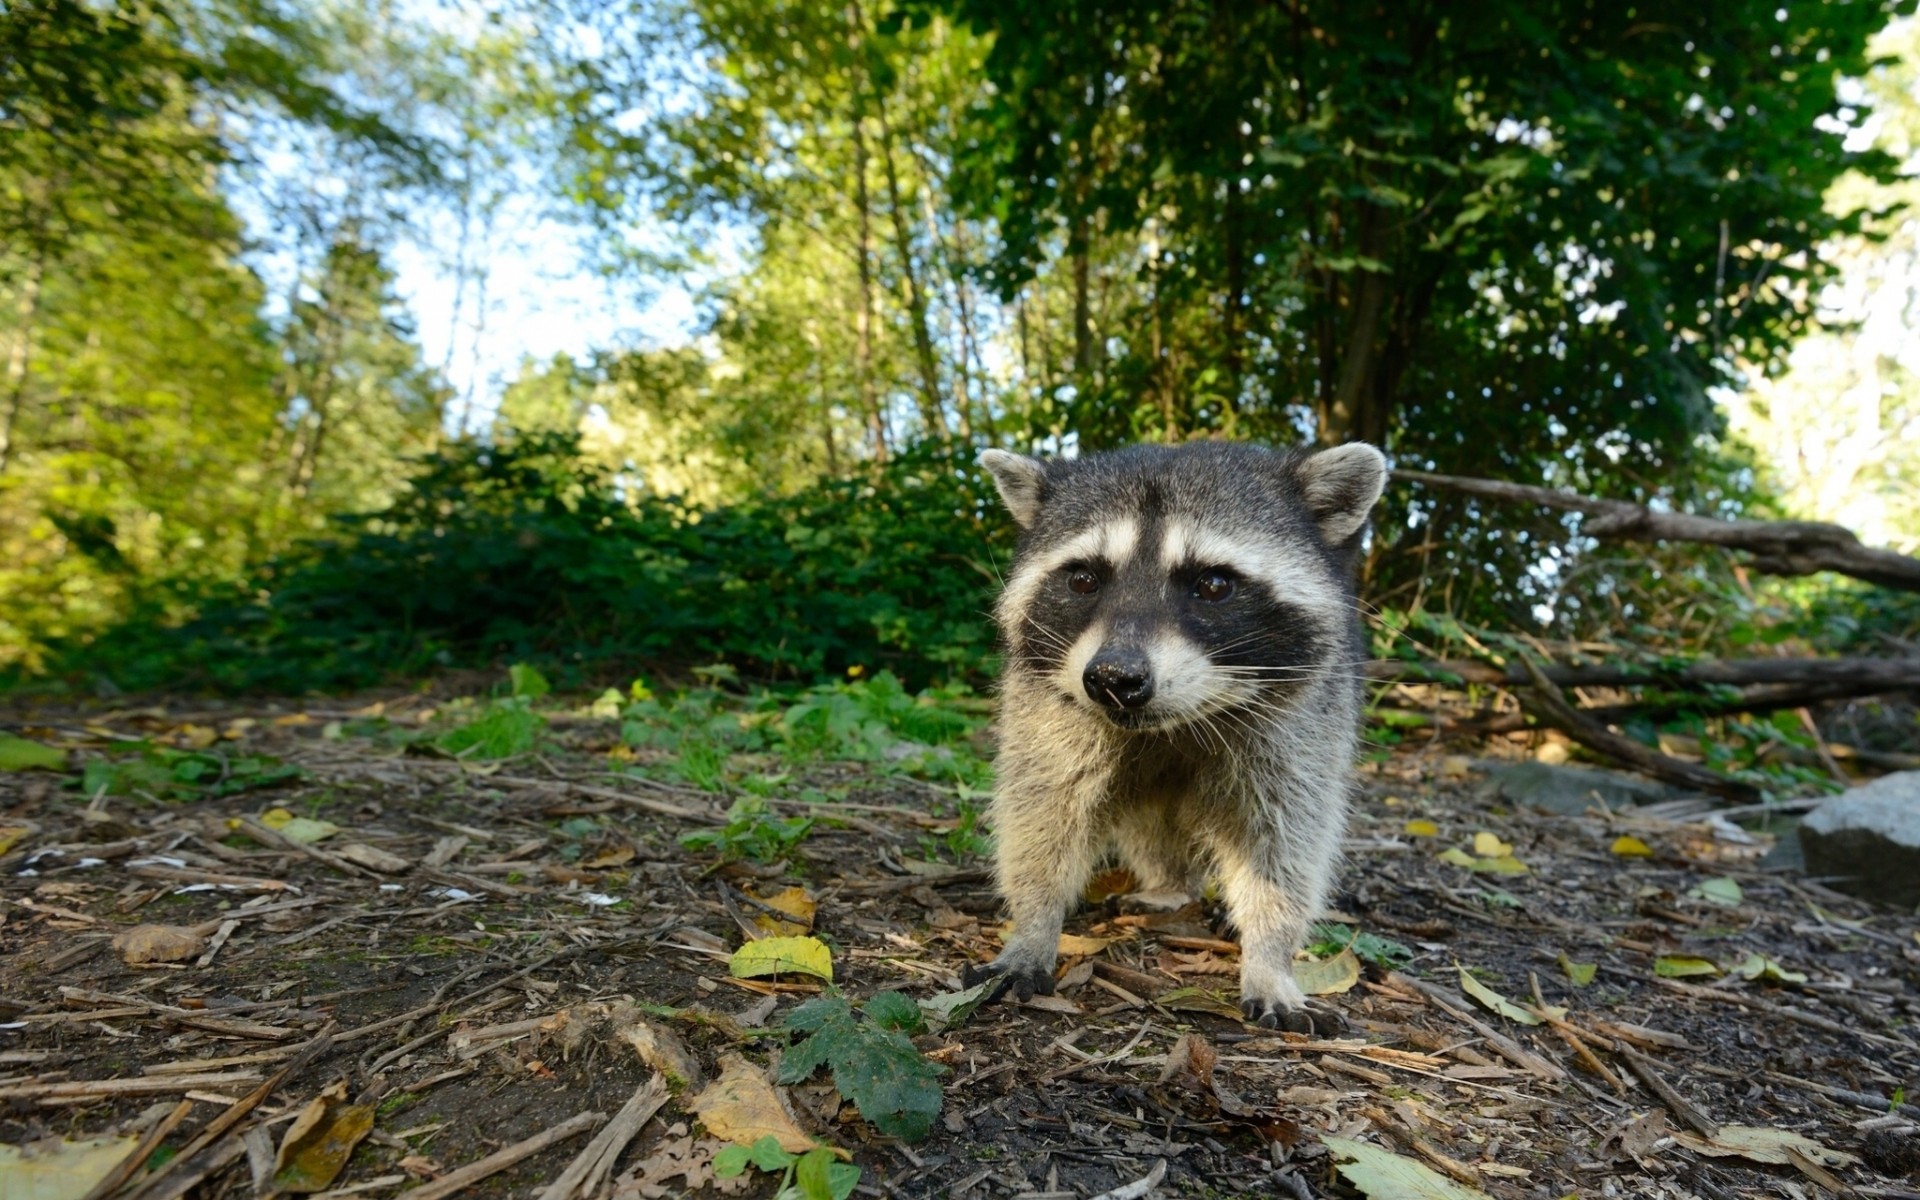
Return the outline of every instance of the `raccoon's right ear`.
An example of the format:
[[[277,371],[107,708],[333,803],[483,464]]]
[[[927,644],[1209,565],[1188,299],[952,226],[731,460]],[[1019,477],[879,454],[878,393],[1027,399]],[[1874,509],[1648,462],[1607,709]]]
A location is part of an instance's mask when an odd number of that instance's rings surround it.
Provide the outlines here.
[[[1040,495],[1045,473],[1045,465],[1033,458],[998,449],[989,449],[981,452],[977,460],[993,477],[1000,496],[1015,521],[1023,528],[1029,527],[1037,515],[1040,505]]]

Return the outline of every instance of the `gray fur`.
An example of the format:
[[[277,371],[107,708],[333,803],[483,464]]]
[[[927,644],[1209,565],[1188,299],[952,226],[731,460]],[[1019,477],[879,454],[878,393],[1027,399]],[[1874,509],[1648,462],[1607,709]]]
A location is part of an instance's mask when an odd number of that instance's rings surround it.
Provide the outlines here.
[[[1177,447],[1143,446],[1080,460],[1039,461],[997,451],[981,456],[1024,532],[996,612],[1005,641],[1006,663],[993,820],[998,840],[997,878],[1015,927],[999,958],[973,972],[1021,995],[1051,991],[1061,923],[1100,860],[1110,852],[1128,864],[1146,889],[1197,888],[1208,872],[1218,877],[1242,943],[1241,1001],[1251,1020],[1302,1031],[1335,1028],[1337,1020],[1308,1009],[1290,966],[1331,886],[1345,825],[1362,698],[1358,667],[1364,649],[1351,578],[1368,515],[1385,481],[1385,460],[1371,446],[1351,445],[1308,457],[1216,442]],[[1114,690],[1118,662],[1138,688]]]

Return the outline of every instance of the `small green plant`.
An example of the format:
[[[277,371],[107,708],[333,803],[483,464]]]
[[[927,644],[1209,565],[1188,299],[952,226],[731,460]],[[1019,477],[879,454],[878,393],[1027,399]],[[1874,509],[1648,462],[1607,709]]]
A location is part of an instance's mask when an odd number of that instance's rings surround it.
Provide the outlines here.
[[[777,1082],[789,1085],[803,1082],[823,1066],[830,1067],[835,1089],[881,1132],[913,1143],[927,1137],[943,1096],[937,1079],[947,1069],[923,1056],[907,1036],[925,1030],[923,1015],[914,1000],[898,992],[882,992],[869,999],[858,1012],[845,998],[834,994],[800,1004],[787,1018],[785,1029],[807,1035],[782,1057]]]
[[[509,694],[486,701],[475,717],[434,737],[431,744],[453,757],[489,760],[509,758],[532,751],[546,726],[546,719],[533,709],[532,703],[550,692],[550,685],[537,670],[522,663],[509,667]]]
[[[697,851],[717,850],[725,862],[746,858],[761,863],[771,863],[787,856],[812,828],[813,820],[806,817],[779,818],[768,811],[766,800],[759,797],[742,797],[731,806],[727,823],[716,829],[699,830],[681,835],[679,840],[682,845]]]
[[[860,1178],[860,1168],[837,1161],[831,1148],[822,1145],[799,1155],[784,1150],[773,1135],[766,1135],[750,1146],[731,1145],[713,1155],[713,1169],[715,1177],[729,1179],[742,1175],[750,1165],[766,1173],[782,1172],[775,1200],[847,1200]]]
[[[963,791],[955,827],[941,834],[921,834],[917,840],[924,857],[931,860],[944,858],[956,862],[990,855],[993,848],[993,837],[980,827],[981,811],[972,801],[971,793]]]
[[[250,754],[231,755],[212,751],[181,751],[131,742],[124,747],[138,749],[137,756],[117,760],[93,759],[84,765],[79,788],[88,798],[102,793],[119,796],[147,795],[162,800],[183,799],[200,795],[220,797],[305,777],[303,769],[266,756]]]
[[[1313,926],[1307,949],[1316,957],[1328,957],[1350,948],[1358,959],[1384,969],[1396,969],[1405,965],[1415,956],[1413,950],[1399,942],[1333,922],[1318,922]]]

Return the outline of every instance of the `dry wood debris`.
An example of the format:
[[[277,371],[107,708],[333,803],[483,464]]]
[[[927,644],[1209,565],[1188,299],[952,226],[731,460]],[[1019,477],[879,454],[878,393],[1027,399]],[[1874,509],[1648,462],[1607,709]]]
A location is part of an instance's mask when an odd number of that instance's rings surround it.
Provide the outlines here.
[[[326,1195],[594,1197],[771,1194],[773,1176],[714,1177],[719,1142],[694,1117],[694,1096],[724,1069],[762,1071],[785,1040],[769,1034],[819,983],[731,978],[726,959],[744,939],[809,929],[832,940],[836,984],[850,997],[951,992],[965,963],[991,954],[1001,919],[982,863],[930,868],[919,849],[939,787],[864,767],[818,764],[817,783],[839,794],[785,863],[720,865],[676,838],[724,822],[728,799],[676,784],[610,777],[594,722],[568,724],[570,744],[494,770],[326,736],[315,713],[233,709],[191,714],[197,726],[240,728],[233,742],[302,766],[305,778],[266,791],[165,799],[80,796],[37,773],[0,773],[0,1152],[0,1172],[92,1149],[90,1198],[272,1195],[289,1129],[327,1093],[336,1113],[370,1117]],[[849,1151],[866,1196],[1140,1197],[1203,1194],[1356,1197],[1385,1153],[1473,1196],[1920,1196],[1920,920],[1862,905],[1760,861],[1767,839],[1685,808],[1544,815],[1488,798],[1469,763],[1437,752],[1397,754],[1367,775],[1337,922],[1406,945],[1411,960],[1333,978],[1352,1038],[1309,1040],[1246,1028],[1231,1013],[1235,948],[1178,898],[1112,896],[1074,919],[1059,994],[1023,1008],[988,1008],[915,1044],[951,1071],[932,1137],[911,1147],[877,1135],[823,1076],[776,1092],[795,1128]],[[21,713],[13,727],[94,754],[104,732],[164,739],[188,717],[157,708],[143,713]],[[333,827],[310,842],[274,810]],[[1707,974],[1665,976],[1673,963],[1708,963]]]

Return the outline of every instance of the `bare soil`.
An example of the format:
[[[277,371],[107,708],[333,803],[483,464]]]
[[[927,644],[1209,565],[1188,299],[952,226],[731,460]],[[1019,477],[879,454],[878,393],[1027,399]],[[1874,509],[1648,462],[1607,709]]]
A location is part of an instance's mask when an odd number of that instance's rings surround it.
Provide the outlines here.
[[[724,814],[729,797],[609,775],[610,722],[561,725],[561,748],[483,768],[326,732],[359,705],[333,702],[0,713],[0,726],[70,748],[75,765],[105,753],[107,733],[297,762],[302,778],[223,796],[87,798],[67,772],[0,772],[0,829],[23,834],[0,855],[0,1144],[143,1131],[190,1103],[120,1195],[260,1195],[286,1128],[331,1083],[376,1114],[333,1194],[397,1195],[586,1113],[613,1114],[654,1075],[625,1034],[641,1019],[684,1040],[709,1078],[726,1052],[766,1065],[786,1039],[768,1033],[816,984],[731,979],[725,954],[742,942],[757,897],[799,883],[818,901],[813,930],[835,947],[836,986],[855,1000],[892,988],[920,998],[956,989],[964,965],[992,956],[1001,919],[984,862],[959,862],[940,875],[907,871],[953,823],[942,788],[863,765],[821,765],[814,781],[840,796],[785,863],[720,865],[676,840]],[[852,1153],[863,1196],[1356,1196],[1321,1136],[1358,1137],[1495,1197],[1920,1195],[1920,1062],[1920,923],[1759,864],[1768,842],[1686,806],[1564,816],[1510,810],[1488,799],[1464,757],[1433,750],[1400,753],[1366,772],[1337,919],[1412,948],[1413,960],[1326,997],[1354,1037],[1319,1042],[1252,1029],[1230,1016],[1236,958],[1194,908],[1159,913],[1119,897],[1088,906],[1069,930],[1108,942],[1064,963],[1060,995],[1032,1006],[989,1008],[916,1044],[950,1070],[932,1137],[912,1146],[881,1136],[821,1078],[783,1093],[800,1125]],[[689,1088],[669,1099],[619,1156],[598,1196],[719,1194]],[[456,1191],[473,1197],[536,1195],[588,1145],[589,1129]],[[208,943],[181,961],[132,965],[114,937],[142,924],[197,928]],[[1719,1150],[1736,1126],[1797,1133],[1819,1145],[1764,1161]],[[276,807],[342,830],[302,851],[246,825]],[[1438,857],[1486,832],[1506,843],[1525,873],[1478,872]],[[1460,966],[1510,1002],[1567,1009],[1560,1020],[1524,1025],[1463,996]],[[1731,967],[1762,955],[1762,974],[1660,978],[1655,961],[1681,955]],[[1732,906],[1689,892],[1713,877],[1738,881]],[[757,1174],[730,1194],[772,1195],[775,1176]],[[395,857],[374,867],[344,855],[356,843]],[[1565,964],[1593,964],[1592,982],[1576,986]],[[1649,853],[1616,853],[1623,836]]]

